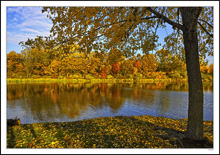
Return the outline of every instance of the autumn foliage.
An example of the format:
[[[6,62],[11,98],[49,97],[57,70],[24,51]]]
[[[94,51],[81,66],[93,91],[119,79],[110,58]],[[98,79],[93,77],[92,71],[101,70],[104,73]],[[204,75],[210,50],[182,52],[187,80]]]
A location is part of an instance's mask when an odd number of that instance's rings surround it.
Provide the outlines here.
[[[33,49],[29,50],[25,49],[21,53],[17,53],[14,51],[9,52],[7,55],[7,78],[38,78],[42,77],[59,78],[99,78],[106,79],[109,74],[115,78],[131,78],[135,77],[142,78],[156,78],[161,79],[170,77],[171,78],[187,78],[185,62],[180,59],[180,57],[176,56],[172,57],[169,51],[162,49],[157,51],[155,55],[153,54],[147,54],[135,56],[127,59],[126,60],[120,50],[116,49],[111,50],[109,53],[105,53],[96,51],[91,53],[87,55],[83,53],[76,51],[72,53],[70,52],[66,54],[59,55],[59,51],[41,50]],[[207,74],[213,75],[213,64],[208,66],[201,61],[200,69],[202,74]],[[208,77],[203,75],[202,77],[206,78]]]
[[[102,79],[105,79],[107,77],[106,70],[107,70],[106,67],[103,67],[100,74]]]
[[[112,63],[111,75],[115,76],[117,74],[120,72],[120,67],[118,63],[114,63],[113,65]]]

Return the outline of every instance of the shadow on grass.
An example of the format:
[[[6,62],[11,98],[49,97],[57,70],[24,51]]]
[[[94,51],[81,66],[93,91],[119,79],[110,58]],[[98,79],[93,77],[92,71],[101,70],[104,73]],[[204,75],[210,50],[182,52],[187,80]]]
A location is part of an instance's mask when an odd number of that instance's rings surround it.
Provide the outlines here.
[[[173,145],[177,145],[178,147],[185,148],[213,148],[213,143],[209,142],[209,141],[205,136],[204,140],[200,140],[200,141],[193,140],[189,138],[187,138],[186,133],[186,132],[176,130],[167,128],[159,127],[154,130],[161,130],[165,131],[166,134],[164,135],[156,135],[159,137],[163,139],[164,140],[171,140],[171,142]]]
[[[184,123],[186,122],[175,121],[170,123],[167,119],[163,118],[147,117],[133,117],[118,116],[114,117],[109,117],[86,120],[73,122],[51,123],[35,124],[35,126],[41,126],[43,131],[48,131],[47,134],[53,134],[52,141],[58,141],[59,143],[56,147],[60,145],[65,148],[76,148],[80,147],[85,148],[90,148],[94,147],[101,148],[149,148],[147,147],[156,148],[176,148],[213,148],[213,144],[206,139],[203,141],[193,141],[185,137],[185,132],[179,130],[174,128],[172,123]],[[11,128],[7,131],[11,133],[8,143],[8,147],[13,147],[15,144],[15,136],[13,132],[13,128]],[[40,134],[36,135],[31,124],[29,129],[33,135],[35,139],[43,137]],[[27,130],[27,126],[21,125],[23,129]],[[166,123],[166,127],[160,125],[163,123]],[[47,141],[46,137],[43,141]],[[42,143],[37,143],[40,145]]]
[[[9,138],[9,140],[7,140],[7,148],[14,148],[14,147],[16,143],[15,139],[15,135],[13,131],[13,127],[9,126],[7,128],[7,138]]]
[[[187,133],[182,131],[177,130],[170,128],[161,127],[152,123],[146,122],[146,123],[152,127],[154,127],[154,129],[153,129],[157,134],[153,135],[159,137],[164,140],[164,141],[169,140],[171,144],[176,145],[181,148],[213,148],[213,143],[209,141],[209,139],[205,137],[204,136],[204,140],[196,141],[191,139],[186,136]],[[162,134],[160,134],[160,131],[164,131],[164,133]],[[141,121],[137,119],[135,119],[138,121]],[[185,122],[186,124],[186,121]]]

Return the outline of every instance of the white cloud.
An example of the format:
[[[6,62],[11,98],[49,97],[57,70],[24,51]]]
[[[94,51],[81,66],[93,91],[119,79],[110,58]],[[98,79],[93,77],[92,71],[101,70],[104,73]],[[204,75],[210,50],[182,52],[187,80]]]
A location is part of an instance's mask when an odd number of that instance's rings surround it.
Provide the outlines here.
[[[20,11],[23,7],[8,7],[7,9],[7,13],[11,13],[15,12],[19,13]]]
[[[38,31],[33,29],[25,28],[20,31],[30,32],[38,34],[40,34],[42,33]]]
[[[11,20],[13,21],[18,21],[18,19],[16,17]]]
[[[29,37],[30,38],[32,39],[36,37],[36,34],[30,33],[32,34],[22,33],[17,33],[7,32],[7,42],[13,44],[17,44],[22,41],[26,41]]]
[[[17,44],[22,41],[27,41],[28,37],[30,39],[33,39],[37,37],[37,35],[40,36],[49,36],[49,32],[48,31],[44,31],[40,32],[36,30],[30,29],[24,29],[24,31],[22,32],[17,33],[7,32],[7,42],[13,44]]]
[[[9,19],[7,21],[7,41],[8,43],[17,44],[21,41],[25,41],[29,38],[33,39],[37,37],[37,35],[44,36],[49,36],[50,34],[50,29],[52,26],[52,22],[48,19],[46,14],[43,14],[41,10],[43,8],[39,7],[10,7],[6,9],[8,14]]]
[[[46,29],[50,30],[50,29],[52,26],[52,24],[49,24],[49,23],[38,20],[34,20],[30,19],[31,20],[27,20],[18,25],[17,26],[17,27],[22,28],[30,27],[33,28],[42,29]]]

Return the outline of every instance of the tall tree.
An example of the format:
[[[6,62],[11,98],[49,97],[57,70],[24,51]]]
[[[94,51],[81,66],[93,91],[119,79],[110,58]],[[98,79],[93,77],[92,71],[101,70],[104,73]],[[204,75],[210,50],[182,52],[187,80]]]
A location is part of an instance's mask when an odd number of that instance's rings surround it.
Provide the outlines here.
[[[133,61],[129,59],[126,60],[122,63],[120,67],[122,72],[122,75],[128,78],[128,77],[134,73],[134,70]]]
[[[213,75],[213,64],[212,62],[209,66],[208,70],[208,74],[209,73]]]
[[[143,72],[143,73],[147,75],[148,72],[152,72],[156,71],[157,67],[157,65],[155,57],[153,54],[146,54],[148,55],[143,55],[142,59],[141,60],[141,64],[143,65],[141,65]]]
[[[43,12],[48,12],[48,17],[54,22],[51,31],[56,41],[62,46],[69,43],[78,43],[80,47],[84,48],[84,52],[88,53],[93,49],[101,49],[107,51],[111,49],[117,48],[121,50],[124,56],[128,57],[136,53],[137,49],[144,49],[142,53],[147,53],[151,50],[155,50],[158,36],[156,34],[158,27],[165,28],[167,24],[171,25],[176,33],[183,36],[188,77],[189,87],[189,95],[188,128],[187,132],[190,138],[198,140],[203,139],[203,95],[201,75],[199,65],[199,54],[205,54],[209,48],[212,54],[213,31],[212,33],[213,23],[213,7],[179,7],[181,8],[175,7],[44,7]],[[199,49],[198,44],[206,47]],[[151,47],[150,49],[146,47]]]
[[[17,53],[14,51],[10,51],[7,55],[7,77],[13,77],[17,75],[18,74],[22,75],[24,71],[24,67],[22,63],[23,62],[22,55],[18,53]]]

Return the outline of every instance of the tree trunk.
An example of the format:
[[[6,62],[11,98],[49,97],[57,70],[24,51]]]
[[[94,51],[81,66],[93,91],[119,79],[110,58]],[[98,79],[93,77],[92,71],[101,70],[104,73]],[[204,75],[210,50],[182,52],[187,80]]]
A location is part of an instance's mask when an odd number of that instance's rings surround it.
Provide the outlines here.
[[[200,70],[199,57],[198,48],[197,27],[197,20],[202,9],[203,8],[195,7],[197,8],[189,7],[190,8],[183,7],[185,8],[180,8],[183,24],[183,32],[184,44],[186,60],[188,78],[189,90],[189,97],[188,116],[188,120],[187,133],[188,137],[194,140],[200,140],[204,139],[203,132],[203,89],[201,75]]]

